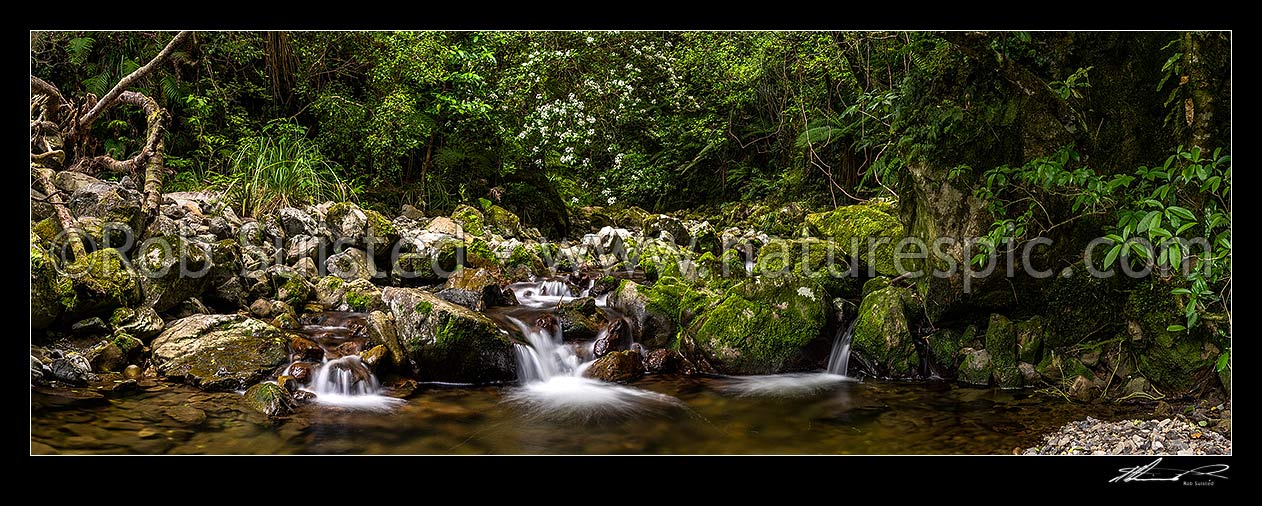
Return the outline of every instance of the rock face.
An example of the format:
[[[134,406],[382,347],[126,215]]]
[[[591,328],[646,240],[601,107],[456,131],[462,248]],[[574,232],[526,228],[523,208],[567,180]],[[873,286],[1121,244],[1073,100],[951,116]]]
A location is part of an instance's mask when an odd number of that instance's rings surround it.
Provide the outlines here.
[[[382,298],[394,318],[401,347],[418,368],[418,380],[472,383],[511,381],[516,377],[516,367],[510,338],[485,316],[458,305],[450,303],[422,290],[417,289],[386,287],[382,293]]]
[[[702,313],[702,321],[695,333],[695,343],[698,351],[720,371],[733,374],[766,374],[801,368],[802,353],[808,344],[822,336],[828,315],[827,299],[823,288],[815,281],[789,276],[755,278],[729,289],[720,303]]]
[[[637,352],[630,350],[610,353],[599,359],[583,372],[584,376],[610,382],[620,382],[625,383],[634,381],[642,377],[645,371],[641,355]]]
[[[171,323],[166,330],[151,343],[153,362],[160,374],[185,381],[206,390],[231,390],[244,388],[268,376],[287,360],[286,341],[283,331],[263,322],[239,315],[195,315]]]
[[[863,299],[853,334],[852,352],[861,356],[877,375],[896,377],[907,377],[915,375],[919,366],[919,360],[904,307],[912,301],[911,293],[906,289],[892,286],[872,292]]]

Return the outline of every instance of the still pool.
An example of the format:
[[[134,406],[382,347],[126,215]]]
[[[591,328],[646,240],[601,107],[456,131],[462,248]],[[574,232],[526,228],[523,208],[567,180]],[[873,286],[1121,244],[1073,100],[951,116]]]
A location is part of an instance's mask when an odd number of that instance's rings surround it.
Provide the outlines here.
[[[32,453],[141,454],[834,454],[1006,454],[1037,443],[1040,435],[1088,415],[1108,420],[1143,415],[1140,406],[1076,405],[1028,390],[1009,391],[961,387],[947,382],[854,381],[822,373],[764,377],[722,378],[649,375],[628,388],[571,377],[554,384],[473,387],[423,386],[411,398],[382,410],[351,409],[317,404],[302,406],[284,419],[270,420],[246,407],[238,393],[206,393],[183,385],[157,382],[123,396],[79,400],[32,392]]]

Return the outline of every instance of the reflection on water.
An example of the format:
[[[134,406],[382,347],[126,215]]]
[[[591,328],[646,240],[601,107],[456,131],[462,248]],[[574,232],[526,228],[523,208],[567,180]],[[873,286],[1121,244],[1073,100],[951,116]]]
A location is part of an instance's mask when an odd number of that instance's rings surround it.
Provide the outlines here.
[[[407,454],[562,453],[599,454],[637,453],[878,454],[1005,454],[1036,443],[1041,434],[1087,415],[1111,420],[1140,414],[1138,408],[1074,405],[1028,392],[964,388],[949,383],[857,382],[816,374],[741,378],[694,378],[678,376],[649,376],[629,387],[595,383],[578,377],[520,387],[423,387],[412,398],[386,411],[367,411],[308,404],[286,419],[271,420],[245,407],[237,393],[204,393],[190,387],[159,383],[122,397],[72,400],[32,392],[32,453],[202,453],[207,454],[310,453],[400,453]]]

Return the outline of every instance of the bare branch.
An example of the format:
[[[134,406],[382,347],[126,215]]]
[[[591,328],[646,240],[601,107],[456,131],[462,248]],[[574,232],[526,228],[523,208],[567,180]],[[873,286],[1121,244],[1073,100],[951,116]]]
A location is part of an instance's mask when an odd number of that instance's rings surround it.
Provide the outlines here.
[[[132,105],[142,108],[145,112],[148,125],[146,140],[144,147],[133,158],[123,161],[119,161],[107,155],[102,155],[90,158],[80,158],[70,170],[93,174],[103,170],[108,172],[135,173],[159,150],[160,143],[165,121],[165,111],[151,98],[137,92],[125,91],[120,94],[117,101],[123,104]]]
[[[156,68],[171,55],[175,48],[185,41],[193,33],[188,31],[181,31],[173,38],[161,52],[146,64],[123,78],[80,119],[80,124],[83,129],[89,126],[103,111],[111,106],[124,92],[131,84],[140,79]]]

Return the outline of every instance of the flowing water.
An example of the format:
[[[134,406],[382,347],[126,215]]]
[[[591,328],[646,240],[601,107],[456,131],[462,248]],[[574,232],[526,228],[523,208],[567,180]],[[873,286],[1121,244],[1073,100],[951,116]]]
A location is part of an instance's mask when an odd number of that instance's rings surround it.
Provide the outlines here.
[[[716,378],[650,374],[631,385],[612,384],[582,376],[595,359],[592,342],[567,341],[553,310],[587,292],[557,280],[512,285],[520,305],[487,312],[503,328],[518,333],[519,384],[495,386],[420,385],[407,400],[390,397],[400,392],[384,388],[360,355],[368,343],[362,315],[351,313],[316,313],[299,332],[316,345],[297,350],[283,373],[294,377],[316,400],[279,419],[270,419],[246,407],[239,393],[207,393],[188,386],[143,379],[134,391],[102,397],[74,389],[35,389],[32,393],[32,453],[130,453],[264,454],[272,453],[467,454],[559,453],[570,454],[671,453],[682,454],[1005,454],[1035,444],[1042,434],[1086,415],[1113,420],[1141,414],[1138,407],[1072,405],[1022,390],[1010,391],[960,387],[948,382],[855,381],[846,376],[853,324],[836,338],[826,372]],[[604,305],[604,295],[596,300],[599,311],[611,322],[623,316]]]
[[[76,401],[35,392],[32,401],[32,452],[37,453],[188,453],[213,454],[320,453],[347,454],[612,454],[631,453],[704,454],[1010,454],[1014,448],[1036,445],[1042,434],[1089,415],[1110,421],[1148,414],[1137,407],[1075,405],[1024,390],[997,390],[962,387],[946,382],[910,383],[873,380],[836,382],[804,396],[737,396],[723,390],[726,379],[650,374],[633,385],[636,391],[678,399],[682,406],[654,403],[655,409],[604,410],[605,416],[581,420],[535,416],[513,400],[519,387],[446,387],[426,384],[407,401],[388,411],[349,410],[313,404],[300,407],[292,416],[272,421],[246,407],[237,393],[206,393],[183,385],[154,383],[119,398]],[[567,379],[550,386],[561,392]]]

